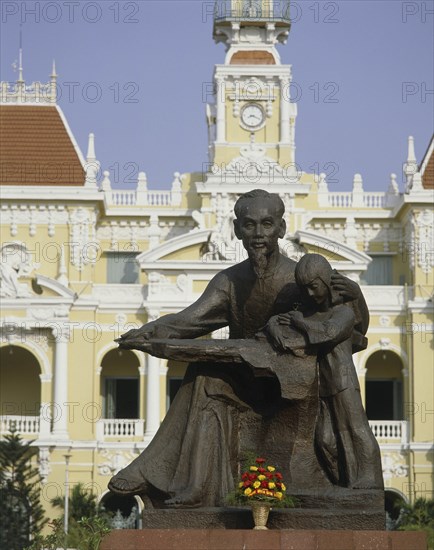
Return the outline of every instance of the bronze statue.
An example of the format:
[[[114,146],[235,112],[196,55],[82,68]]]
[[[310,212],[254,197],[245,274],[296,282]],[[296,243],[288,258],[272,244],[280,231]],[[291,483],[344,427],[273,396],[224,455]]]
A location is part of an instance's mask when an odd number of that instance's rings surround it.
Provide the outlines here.
[[[299,260],[295,270],[295,279],[300,289],[305,295],[305,313],[294,310],[270,320],[267,329],[276,346],[283,351],[291,349],[291,332],[295,330],[305,335],[308,343],[317,349],[319,370],[319,394],[321,401],[321,410],[316,430],[316,445],[325,469],[334,484],[357,489],[381,488],[383,484],[379,446],[370,428],[362,403],[357,375],[352,356],[352,337],[355,321],[355,315],[353,309],[343,302],[342,296],[333,290],[331,283],[333,271],[329,263],[323,256],[316,254],[307,254]]]
[[[271,345],[277,338],[272,333],[276,323],[270,319],[309,302],[296,283],[295,276],[296,263],[279,252],[278,239],[285,236],[284,206],[280,197],[259,189],[240,196],[235,206],[234,230],[248,252],[248,259],[217,274],[197,301],[180,313],[168,315],[125,334],[119,340],[120,347],[148,350],[156,355],[168,357],[168,348],[191,361],[180,389],[154,439],[138,458],[112,478],[108,489],[120,495],[136,494],[147,495],[155,507],[194,507],[223,505],[226,495],[233,489],[243,449],[261,450],[282,468],[294,487],[329,486],[335,483],[351,484],[353,479],[343,476],[333,477],[333,460],[340,460],[341,454],[331,456],[334,447],[316,439],[319,450],[315,450],[314,435],[319,409],[316,349],[311,349],[303,331],[298,331],[292,344],[292,352],[283,353]],[[331,290],[339,295],[342,302],[349,305],[352,317],[346,338],[346,349],[362,350],[369,317],[365,301],[357,284],[334,272],[327,281]],[[184,340],[205,335],[223,326],[229,326],[230,340],[221,342]],[[346,401],[341,407],[334,393],[328,407],[321,407],[331,415],[345,415],[349,406]],[[334,418],[329,424],[332,430],[340,430],[344,422],[337,423]],[[291,315],[279,318],[279,323],[293,322]],[[365,485],[378,486],[375,475]],[[319,360],[325,364],[330,356],[321,352],[324,358]]]

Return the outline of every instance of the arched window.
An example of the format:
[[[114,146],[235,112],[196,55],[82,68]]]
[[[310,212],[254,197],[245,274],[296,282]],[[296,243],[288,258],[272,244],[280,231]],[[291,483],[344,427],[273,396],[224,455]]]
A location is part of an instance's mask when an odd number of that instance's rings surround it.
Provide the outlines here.
[[[371,355],[368,360],[366,366],[367,370],[366,377],[366,411],[369,420],[403,420],[403,399],[402,360],[397,354],[389,350],[380,350]]]
[[[385,489],[385,501],[386,523],[386,530],[394,530],[398,519],[400,514],[401,506],[406,502],[404,496],[400,493],[392,489]]]
[[[101,391],[103,406],[103,414],[106,419],[139,419],[139,374],[138,370],[139,364],[139,360],[132,351],[115,349],[108,352],[104,357],[101,364],[102,368],[101,377]]]
[[[260,18],[262,15],[262,5],[261,0],[243,0],[242,15],[245,18]]]
[[[26,349],[14,345],[9,346],[3,346],[0,350],[0,404],[1,416],[34,417],[38,417],[40,413],[41,395],[41,383],[40,378],[41,370],[39,362],[33,354]],[[20,426],[16,425],[17,430],[21,431]]]
[[[99,504],[100,508],[109,513],[112,518],[111,521],[111,525],[113,529],[141,529],[141,522],[140,518],[141,508],[139,498],[134,496],[119,496],[109,492],[102,496],[102,498]]]

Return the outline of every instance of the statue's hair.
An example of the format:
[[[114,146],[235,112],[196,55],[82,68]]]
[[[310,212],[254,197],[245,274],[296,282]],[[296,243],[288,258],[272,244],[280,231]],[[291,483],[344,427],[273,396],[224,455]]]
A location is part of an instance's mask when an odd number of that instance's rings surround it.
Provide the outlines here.
[[[301,286],[308,284],[317,278],[321,279],[326,284],[329,289],[331,289],[331,277],[333,270],[326,258],[319,254],[310,253],[303,256],[301,258],[298,262],[295,269],[295,278],[298,285]]]
[[[238,219],[242,215],[242,211],[245,202],[249,200],[256,199],[266,200],[272,202],[276,209],[276,213],[280,216],[283,217],[285,211],[285,207],[283,202],[279,195],[274,193],[270,193],[264,190],[260,189],[255,189],[241,195],[235,203],[234,208],[235,215]]]

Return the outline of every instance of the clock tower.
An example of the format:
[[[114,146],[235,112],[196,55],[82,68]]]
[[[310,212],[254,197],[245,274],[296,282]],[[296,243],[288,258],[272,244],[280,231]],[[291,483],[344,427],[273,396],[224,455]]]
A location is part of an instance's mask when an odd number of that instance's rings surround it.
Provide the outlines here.
[[[276,44],[285,43],[290,29],[289,0],[222,0],[215,3],[213,37],[216,42],[222,42],[226,48],[225,64],[216,65],[214,75],[214,100],[207,105],[207,120],[209,132],[209,162],[218,170],[235,162],[255,162],[261,173],[271,167],[284,167],[291,172],[295,164],[295,126],[297,107],[290,101],[291,65],[282,65]]]

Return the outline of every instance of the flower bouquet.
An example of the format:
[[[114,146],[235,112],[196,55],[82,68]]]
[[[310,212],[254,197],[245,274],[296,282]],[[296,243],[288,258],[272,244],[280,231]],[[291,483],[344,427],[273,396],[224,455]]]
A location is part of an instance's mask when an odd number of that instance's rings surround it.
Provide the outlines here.
[[[241,480],[238,485],[238,489],[230,499],[235,504],[251,504],[255,523],[255,529],[266,529],[266,523],[271,507],[294,507],[296,502],[294,498],[286,494],[286,487],[283,481],[283,476],[274,466],[266,464],[266,459],[259,457],[255,459],[255,464],[249,466],[248,469],[241,474]]]

